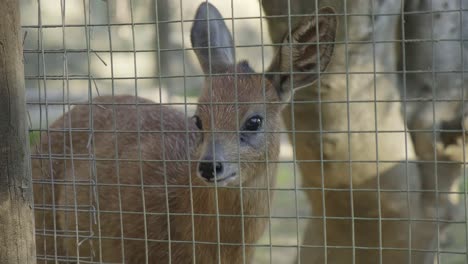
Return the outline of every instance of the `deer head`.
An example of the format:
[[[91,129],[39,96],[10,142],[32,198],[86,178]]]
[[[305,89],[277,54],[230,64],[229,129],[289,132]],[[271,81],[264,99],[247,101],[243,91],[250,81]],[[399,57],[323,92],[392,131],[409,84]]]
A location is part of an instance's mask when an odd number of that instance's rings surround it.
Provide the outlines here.
[[[279,136],[277,132],[281,125],[281,111],[296,90],[314,83],[318,77],[319,72],[325,70],[333,53],[333,44],[337,23],[332,8],[323,8],[318,12],[330,15],[326,16],[304,18],[291,32],[285,35],[283,43],[278,49],[267,74],[256,74],[245,60],[236,64],[234,44],[230,33],[217,9],[209,3],[202,3],[196,12],[195,21],[191,30],[191,42],[203,71],[207,76],[193,120],[200,131],[200,142],[195,153],[199,159],[197,170],[198,176],[209,184],[228,185],[247,185],[266,172],[266,160],[277,161],[279,149]],[[327,42],[320,45],[316,42]]]

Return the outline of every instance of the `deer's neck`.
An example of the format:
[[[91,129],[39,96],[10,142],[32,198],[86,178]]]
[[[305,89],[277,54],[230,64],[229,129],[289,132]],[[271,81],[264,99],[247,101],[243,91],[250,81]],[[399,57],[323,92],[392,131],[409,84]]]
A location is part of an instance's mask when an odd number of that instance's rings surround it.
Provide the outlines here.
[[[189,188],[174,192],[172,203],[175,212],[193,214],[193,222],[191,217],[172,217],[171,226],[175,235],[174,239],[189,241],[195,240],[202,243],[197,244],[197,262],[204,263],[209,263],[216,259],[218,250],[216,244],[219,242],[224,243],[247,244],[256,242],[262,234],[269,214],[269,206],[272,196],[268,188],[255,189],[250,186],[243,188],[232,188],[208,186],[193,173],[191,193]],[[234,259],[239,259],[242,255],[242,246],[232,247],[222,247],[221,258],[227,261]],[[267,175],[266,170],[260,175],[256,175],[256,177],[270,183],[270,187],[275,186],[274,175]],[[249,259],[254,252],[246,246],[246,255]]]
[[[192,185],[197,186],[192,189],[194,211],[234,215],[259,214],[259,212],[264,212],[268,206],[268,202],[272,193],[268,189],[275,187],[275,179],[274,172],[268,173],[265,170],[255,176],[255,182],[250,182],[244,183],[242,187],[222,187],[208,186],[195,176],[192,177]]]
[[[259,189],[243,188],[226,188],[220,187],[216,189],[213,187],[209,188],[197,188],[193,190],[193,207],[195,215],[194,219],[195,239],[197,241],[210,242],[215,244],[219,242],[223,243],[248,244],[255,243],[261,236],[265,227],[267,218],[269,214],[269,205],[272,197],[266,188]],[[216,246],[208,246],[200,245],[196,260],[202,263],[207,263],[218,257],[217,254],[218,250]],[[220,250],[221,254],[221,258],[224,262],[236,259],[242,259],[242,247],[225,246],[221,246]],[[253,254],[252,250],[247,247],[245,253],[248,263]],[[274,177],[266,175],[256,175],[264,178],[270,177],[274,181]]]
[[[178,194],[175,203],[179,205],[183,204],[182,212],[193,214],[193,223],[191,218],[173,218],[177,222],[170,225],[178,229],[177,233],[186,241],[190,241],[194,238],[198,243],[196,256],[198,263],[210,263],[220,257],[223,262],[231,263],[235,259],[242,263],[243,250],[242,246],[221,246],[220,251],[221,255],[217,256],[218,250],[217,243],[249,244],[255,243],[263,233],[267,222],[266,220],[269,215],[269,206],[273,197],[271,189],[276,186],[276,163],[272,162],[268,164],[260,163],[255,167],[250,167],[250,171],[256,174],[241,176],[245,179],[255,179],[251,181],[244,182],[243,187],[219,187],[209,186],[196,175],[196,163],[192,163],[191,170],[191,177],[187,177],[187,182],[191,178],[191,191],[187,188],[182,195]],[[270,149],[272,152],[269,156],[271,160],[276,160],[279,152],[279,145],[272,145]],[[252,247],[245,247],[245,256],[248,263],[253,254]]]

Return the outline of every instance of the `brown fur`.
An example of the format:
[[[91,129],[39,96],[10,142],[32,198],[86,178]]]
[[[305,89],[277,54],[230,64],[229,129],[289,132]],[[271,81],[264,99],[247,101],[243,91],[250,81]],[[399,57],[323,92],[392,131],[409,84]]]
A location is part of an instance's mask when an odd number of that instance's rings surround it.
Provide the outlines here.
[[[233,48],[216,48],[207,53],[205,46],[217,47],[232,46],[227,28],[222,20],[202,21],[208,13],[210,18],[221,18],[219,12],[209,4],[202,4],[197,11],[197,21],[192,28],[191,40],[203,70],[208,74],[212,65],[217,65],[213,73],[228,75],[207,78],[195,113],[203,125],[202,132],[197,128],[193,119],[188,119],[181,113],[172,108],[130,96],[100,97],[93,99],[94,106],[81,105],[76,107],[51,125],[49,133],[43,134],[38,153],[44,158],[33,160],[33,176],[37,183],[34,187],[36,207],[36,227],[41,235],[36,236],[39,255],[69,256],[73,259],[94,260],[109,262],[142,263],[147,260],[151,263],[192,263],[194,258],[199,263],[241,263],[251,261],[255,244],[262,234],[268,217],[272,195],[269,190],[275,186],[275,175],[279,151],[279,132],[281,125],[281,111],[293,89],[286,87],[291,79],[300,87],[314,82],[317,77],[315,73],[326,68],[333,51],[332,44],[322,44],[318,55],[316,44],[310,43],[316,40],[315,18],[309,18],[292,32],[294,45],[286,45],[280,49],[274,62],[289,61],[289,47],[295,57],[291,68],[302,73],[296,76],[278,65],[271,67],[284,73],[269,73],[268,80],[259,74],[255,74],[245,62],[233,66]],[[226,187],[213,186],[197,175],[198,160],[203,159],[214,143],[221,146],[224,162],[228,162],[239,176]],[[241,127],[253,115],[263,115],[263,125],[250,140],[241,145],[239,134]],[[334,18],[320,19],[319,41],[333,41],[336,23]],[[210,28],[211,36],[207,41],[207,24]],[[320,57],[320,65],[313,60]],[[301,52],[312,57],[300,56]]]
[[[209,186],[196,175],[196,157],[193,150],[199,138],[192,120],[186,120],[183,114],[169,107],[157,105],[145,99],[138,98],[139,107],[135,106],[136,98],[131,96],[97,97],[92,101],[102,106],[78,106],[51,125],[50,129],[63,129],[67,132],[52,132],[42,135],[41,147],[47,159],[33,161],[33,172],[35,180],[58,181],[66,180],[64,184],[51,186],[49,182],[43,185],[35,184],[35,204],[55,204],[57,214],[53,219],[50,210],[36,211],[37,229],[53,229],[52,223],[55,218],[57,232],[68,231],[69,238],[57,237],[58,256],[75,256],[79,253],[80,257],[109,262],[120,262],[124,251],[126,263],[143,263],[147,251],[150,263],[168,263],[170,244],[172,263],[191,263],[194,254],[198,263],[209,263],[219,258],[223,263],[235,261],[242,262],[242,244],[246,243],[245,254],[247,262],[253,255],[253,245],[263,232],[266,219],[255,217],[268,215],[269,194],[267,187],[274,188],[276,167],[279,151],[279,135],[270,132],[265,143],[267,147],[241,155],[241,159],[251,161],[270,161],[268,171],[265,162],[250,163],[242,162],[241,168],[244,187],[262,187],[262,190],[246,189],[241,192],[238,188],[218,188],[217,193],[219,216],[219,229],[217,225],[216,188]],[[266,130],[273,132],[280,128],[280,104],[265,105],[261,87],[261,76],[238,76],[238,102],[259,102],[252,105],[234,105],[234,77],[217,77],[213,79],[213,98],[208,84],[199,100],[201,104],[197,111],[202,119],[208,119],[211,113],[215,121],[214,129],[236,131],[235,113],[238,108],[240,118],[251,110],[268,112]],[[39,235],[37,241],[39,254],[53,254],[54,242]],[[77,214],[73,211],[77,207],[94,207],[97,211],[97,224],[93,224],[93,216],[89,208]],[[230,143],[234,154],[237,141],[235,132],[222,136]],[[87,148],[90,129],[90,108],[93,113],[93,129],[91,149]],[[275,100],[276,94],[267,80],[266,87],[267,100]],[[183,215],[171,215],[168,228],[165,185],[167,179],[167,198],[170,212]],[[221,243],[236,244],[220,246],[220,257],[216,245],[218,228]],[[86,241],[78,249],[76,242],[76,230],[88,234],[80,235],[78,241]],[[52,164],[51,169],[47,158],[49,145],[51,146]],[[94,177],[90,176],[94,165],[96,169],[96,184],[91,184]],[[82,128],[84,132],[73,131],[70,138],[70,129]],[[227,103],[210,107],[208,102]],[[197,243],[193,254],[193,231]],[[74,154],[74,159],[59,159]],[[89,239],[84,239],[91,231],[94,235]],[[55,202],[51,199],[52,191],[54,187]],[[144,238],[148,239],[148,249],[145,248]],[[145,207],[143,201],[142,189],[144,189]],[[242,205],[244,218],[240,218]],[[98,193],[98,200],[93,197],[94,193]],[[146,211],[146,235],[144,221]],[[242,233],[241,221],[245,221]],[[190,194],[190,180],[193,188]],[[134,133],[138,128],[141,134]],[[168,233],[171,229],[170,243]],[[192,160],[190,167],[187,159]],[[85,185],[77,185],[79,181]]]
[[[335,50],[328,69],[330,74],[322,75],[319,84],[307,87],[296,93],[294,108],[287,107],[283,113],[286,127],[294,131],[295,151],[298,166],[301,171],[303,187],[308,188],[305,192],[309,200],[314,218],[308,221],[299,257],[304,263],[381,263],[423,263],[427,260],[432,261],[433,242],[438,232],[438,223],[418,220],[431,218],[424,211],[421,194],[423,177],[414,161],[417,157],[401,111],[396,76],[389,74],[360,74],[366,72],[396,72],[396,43],[371,45],[363,43],[393,39],[400,18],[395,16],[347,16],[339,15]],[[287,14],[314,14],[320,6],[331,6],[340,14],[370,14],[370,10],[377,14],[388,13],[398,13],[401,9],[401,1],[379,1],[361,0],[353,1],[331,0],[316,1],[302,0],[280,1],[262,1],[273,42],[279,43],[290,22]],[[292,25],[300,24],[296,15],[290,18]],[[323,217],[328,217],[324,225]]]

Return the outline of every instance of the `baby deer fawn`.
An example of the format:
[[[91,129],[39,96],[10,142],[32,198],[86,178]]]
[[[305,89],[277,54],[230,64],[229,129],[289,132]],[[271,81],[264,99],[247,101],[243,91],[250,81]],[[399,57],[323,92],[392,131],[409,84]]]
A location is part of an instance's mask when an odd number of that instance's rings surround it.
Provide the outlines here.
[[[290,99],[294,89],[311,84],[326,67],[333,52],[336,23],[333,10],[327,7],[319,11],[329,16],[307,17],[284,38],[284,45],[278,48],[274,61],[265,76],[255,73],[246,61],[236,64],[232,38],[218,10],[207,2],[198,8],[191,32],[191,42],[203,70],[207,77],[194,116],[190,118],[170,107],[132,96],[102,96],[93,99],[93,106],[79,105],[52,124],[47,134],[42,135],[42,144],[38,147],[49,151],[41,153],[46,158],[33,160],[35,184],[37,242],[38,254],[52,260],[64,258],[78,260],[90,259],[107,262],[148,263],[217,263],[251,262],[254,244],[262,234],[268,218],[269,189],[275,186],[276,160],[278,160],[281,123],[281,111]]]

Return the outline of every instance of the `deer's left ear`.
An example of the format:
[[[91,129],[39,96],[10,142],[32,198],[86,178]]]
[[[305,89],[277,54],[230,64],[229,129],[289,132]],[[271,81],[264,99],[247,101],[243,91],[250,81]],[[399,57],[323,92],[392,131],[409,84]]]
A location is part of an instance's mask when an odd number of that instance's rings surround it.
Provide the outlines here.
[[[290,99],[293,91],[312,84],[317,80],[319,72],[323,72],[327,67],[333,54],[335,37],[336,36],[337,20],[334,10],[328,6],[318,11],[318,17],[308,17],[303,19],[291,32],[286,34],[281,45],[277,50],[276,54],[266,76],[270,79],[275,87],[281,100],[286,101]]]

